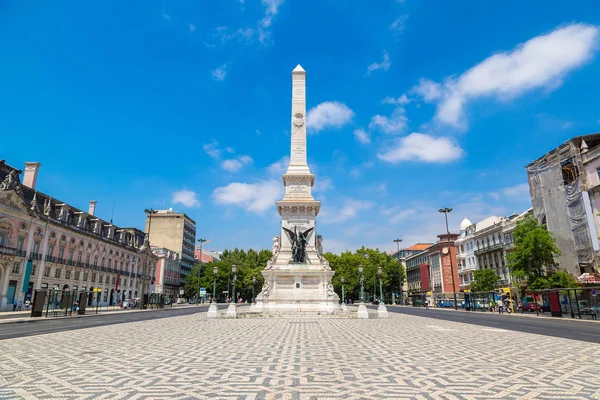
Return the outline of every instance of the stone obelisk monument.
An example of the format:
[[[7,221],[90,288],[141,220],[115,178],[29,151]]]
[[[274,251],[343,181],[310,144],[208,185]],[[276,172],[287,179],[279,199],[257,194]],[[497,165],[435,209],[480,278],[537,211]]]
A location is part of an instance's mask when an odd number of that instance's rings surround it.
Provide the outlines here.
[[[273,256],[263,271],[264,283],[262,290],[258,295],[251,311],[267,313],[290,312],[314,312],[331,313],[340,311],[339,298],[332,288],[331,279],[334,273],[322,255],[322,237],[316,233],[316,218],[320,209],[320,202],[314,199],[311,192],[315,179],[307,163],[306,110],[306,71],[299,65],[292,72],[291,146],[290,163],[286,172],[282,177],[285,188],[285,194],[282,200],[276,202],[277,208],[282,220],[280,234],[273,238]]]

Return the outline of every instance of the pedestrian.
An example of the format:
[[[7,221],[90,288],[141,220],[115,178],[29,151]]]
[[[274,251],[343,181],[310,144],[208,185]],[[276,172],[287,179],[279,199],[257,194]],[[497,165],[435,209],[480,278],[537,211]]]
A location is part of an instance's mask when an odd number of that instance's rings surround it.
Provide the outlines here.
[[[13,301],[13,312],[16,311],[17,305],[17,301],[15,298]]]
[[[78,303],[76,302],[74,302],[72,307],[71,310],[71,316],[76,316],[77,314],[78,307]]]
[[[18,302],[17,311],[22,311],[22,301],[20,301]]]

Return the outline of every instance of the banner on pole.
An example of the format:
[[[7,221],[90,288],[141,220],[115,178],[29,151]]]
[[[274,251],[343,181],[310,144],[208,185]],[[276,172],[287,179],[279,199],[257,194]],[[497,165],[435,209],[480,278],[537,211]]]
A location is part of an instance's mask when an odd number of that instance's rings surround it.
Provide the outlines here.
[[[32,260],[28,260],[26,265],[23,282],[22,291],[23,292],[27,292],[29,287],[30,280],[32,268]]]

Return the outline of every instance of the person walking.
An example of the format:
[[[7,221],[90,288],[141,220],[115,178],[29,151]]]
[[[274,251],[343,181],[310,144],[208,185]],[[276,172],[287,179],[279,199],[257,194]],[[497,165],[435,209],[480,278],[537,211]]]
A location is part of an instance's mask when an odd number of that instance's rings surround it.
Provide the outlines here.
[[[77,314],[78,307],[78,303],[76,302],[74,302],[72,307],[71,310],[71,316],[76,316]]]
[[[17,305],[17,299],[14,299],[13,302],[13,312],[16,311]]]
[[[18,302],[17,311],[22,311],[22,301],[20,301]]]

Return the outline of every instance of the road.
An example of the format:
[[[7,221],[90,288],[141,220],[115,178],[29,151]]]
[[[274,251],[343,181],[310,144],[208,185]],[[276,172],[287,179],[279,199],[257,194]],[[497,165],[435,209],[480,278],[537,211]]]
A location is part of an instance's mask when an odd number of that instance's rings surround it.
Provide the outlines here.
[[[42,317],[39,321],[31,322],[0,324],[0,340],[21,337],[33,336],[65,331],[81,329],[148,320],[160,319],[192,314],[206,310],[208,306],[194,306],[192,307],[180,307],[166,308],[161,310],[138,312],[122,312],[115,314],[80,317],[75,318],[71,317],[67,317],[47,320]]]
[[[388,312],[393,312],[410,315],[463,323],[509,330],[590,342],[596,343],[600,343],[600,322],[587,321],[583,320],[558,319],[542,317],[525,317],[514,315],[502,315],[495,313],[475,313],[464,311],[457,311],[404,307],[388,307]]]

